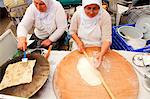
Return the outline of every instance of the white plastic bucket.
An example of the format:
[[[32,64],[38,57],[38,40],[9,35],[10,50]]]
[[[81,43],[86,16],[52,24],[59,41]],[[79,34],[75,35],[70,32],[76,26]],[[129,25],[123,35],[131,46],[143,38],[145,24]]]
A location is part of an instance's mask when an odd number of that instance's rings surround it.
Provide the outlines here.
[[[120,36],[128,40],[131,39],[139,39],[143,37],[143,33],[137,28],[132,26],[121,26],[121,27],[117,29],[119,30],[117,30]]]
[[[142,39],[130,39],[127,41],[128,45],[132,46],[133,49],[137,49],[142,48],[146,46],[146,40]]]

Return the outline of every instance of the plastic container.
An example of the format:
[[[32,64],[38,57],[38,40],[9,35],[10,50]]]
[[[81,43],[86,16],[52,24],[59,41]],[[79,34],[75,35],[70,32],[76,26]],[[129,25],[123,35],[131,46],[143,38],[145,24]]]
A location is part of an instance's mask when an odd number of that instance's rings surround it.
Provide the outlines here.
[[[128,45],[132,46],[133,49],[137,49],[142,48],[146,46],[146,40],[142,39],[129,39],[127,42]]]
[[[150,40],[150,32],[144,34],[144,39],[146,40]]]
[[[56,0],[58,1],[64,6],[77,5],[81,5],[81,0]]]
[[[121,37],[122,37],[128,40],[131,39],[139,39],[143,37],[143,33],[137,28],[132,26],[122,26],[118,28],[117,31]]]
[[[8,30],[0,36],[0,68],[2,64],[3,64],[10,59],[11,59],[16,52],[17,50],[17,40],[12,31],[10,29]]]
[[[150,51],[150,40],[147,41],[147,46],[142,48],[135,49],[131,46],[127,44],[126,40],[122,37],[121,37],[117,31],[118,28],[122,26],[133,26],[133,27],[136,25],[132,24],[125,24],[127,25],[114,26],[112,29],[112,43],[111,48],[114,49],[119,50],[123,50],[135,52],[145,52],[149,53]]]

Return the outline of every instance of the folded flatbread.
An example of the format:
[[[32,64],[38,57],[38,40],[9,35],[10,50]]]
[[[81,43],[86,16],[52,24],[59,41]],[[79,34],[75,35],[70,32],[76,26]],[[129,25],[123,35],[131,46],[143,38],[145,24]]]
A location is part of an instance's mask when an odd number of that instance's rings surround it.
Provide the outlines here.
[[[28,60],[27,62],[23,62],[21,61],[13,64],[9,64],[6,70],[3,78],[0,84],[0,90],[5,89],[5,88],[17,85],[26,83],[30,83],[32,81],[33,69],[33,68],[35,65],[36,60]]]

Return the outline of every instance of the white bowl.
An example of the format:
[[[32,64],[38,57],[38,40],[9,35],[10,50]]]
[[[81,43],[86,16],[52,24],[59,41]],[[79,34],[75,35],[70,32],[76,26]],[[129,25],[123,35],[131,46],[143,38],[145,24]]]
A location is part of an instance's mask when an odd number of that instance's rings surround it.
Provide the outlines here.
[[[150,32],[150,15],[146,14],[144,14],[138,18],[136,22],[135,27],[136,27],[142,31],[144,33]]]
[[[150,92],[150,78],[146,76],[145,76],[143,80],[142,80],[144,88],[148,91]]]
[[[129,39],[139,39],[143,37],[143,33],[137,28],[132,26],[120,26],[122,27],[118,28],[118,31],[119,35],[128,40]]]
[[[145,33],[143,34],[143,38],[146,40],[150,40],[150,32]]]
[[[140,39],[130,39],[127,41],[128,45],[129,45],[133,47],[133,49],[137,49],[145,47],[146,43],[146,40]]]

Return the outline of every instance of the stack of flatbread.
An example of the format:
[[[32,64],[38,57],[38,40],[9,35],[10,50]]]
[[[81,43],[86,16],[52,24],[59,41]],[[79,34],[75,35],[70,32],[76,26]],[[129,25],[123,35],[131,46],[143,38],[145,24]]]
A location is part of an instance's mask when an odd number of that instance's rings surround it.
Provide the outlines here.
[[[17,85],[26,83],[30,83],[32,81],[33,69],[33,68],[35,65],[36,60],[28,60],[27,62],[23,62],[21,61],[13,64],[9,64],[6,70],[3,78],[0,84],[0,90],[5,89],[5,88]]]

